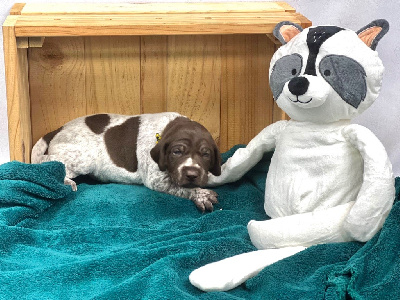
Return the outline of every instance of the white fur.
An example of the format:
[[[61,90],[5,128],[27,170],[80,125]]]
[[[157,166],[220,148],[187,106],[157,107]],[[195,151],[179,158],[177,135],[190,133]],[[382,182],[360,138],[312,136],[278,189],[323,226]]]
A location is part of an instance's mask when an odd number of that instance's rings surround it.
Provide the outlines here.
[[[192,167],[197,168],[200,172],[200,177],[203,176],[205,171],[201,168],[199,164],[194,161],[190,156],[189,158],[184,161],[178,168],[179,176],[180,177],[179,180],[181,180],[183,176],[183,172],[182,171],[184,167]]]
[[[234,181],[240,178],[260,160],[265,152],[274,150],[266,181],[264,209],[272,219],[264,221],[249,221],[248,230],[252,243],[259,249],[274,249],[277,253],[265,252],[252,252],[214,263],[193,271],[190,277],[192,284],[205,291],[227,290],[235,287],[257,273],[264,267],[286,256],[293,249],[288,247],[304,247],[324,243],[355,241],[366,242],[381,229],[394,201],[395,191],[391,164],[383,146],[373,133],[360,125],[350,125],[350,119],[361,113],[374,102],[380,89],[383,71],[383,66],[376,52],[365,45],[353,31],[343,29],[323,43],[317,57],[317,65],[324,56],[331,54],[344,55],[357,61],[365,69],[367,90],[366,96],[357,108],[346,103],[322,77],[317,68],[317,76],[301,75],[308,78],[310,83],[306,94],[300,97],[301,103],[288,98],[293,95],[287,88],[287,81],[276,102],[293,120],[276,122],[263,130],[244,148],[238,150],[222,167],[222,173],[220,177],[209,176],[209,185],[216,185]],[[307,58],[308,48],[306,43],[308,28],[279,49],[271,60],[270,73],[278,58],[295,53]],[[303,72],[307,62],[303,62]]]
[[[167,124],[181,115],[177,113],[167,112],[169,113],[145,114],[140,115],[140,123],[137,141],[137,153],[138,167],[137,172],[131,172],[114,164],[107,151],[104,141],[104,133],[110,128],[121,124],[133,116],[110,114],[110,123],[101,134],[94,133],[85,123],[85,117],[77,118],[65,124],[60,132],[51,140],[48,150],[48,155],[43,155],[48,147],[42,137],[34,146],[32,150],[32,163],[39,163],[49,161],[60,161],[66,165],[66,174],[65,183],[71,185],[75,191],[77,185],[70,179],[80,175],[90,174],[97,179],[104,182],[112,182],[128,184],[143,184],[151,189],[190,199],[195,202],[200,198],[211,203],[216,203],[216,194],[206,189],[191,189],[179,187],[172,182],[168,173],[159,169],[158,165],[151,157],[150,152],[156,143],[156,133],[162,133]],[[74,143],[69,142],[73,139]]]

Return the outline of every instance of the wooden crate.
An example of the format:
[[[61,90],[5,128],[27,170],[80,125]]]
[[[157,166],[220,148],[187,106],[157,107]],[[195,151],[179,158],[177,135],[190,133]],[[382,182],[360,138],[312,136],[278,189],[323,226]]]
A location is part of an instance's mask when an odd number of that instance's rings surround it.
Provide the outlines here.
[[[267,125],[286,116],[274,104],[268,81],[269,61],[279,44],[271,34],[274,27],[279,21],[288,20],[306,27],[311,25],[310,21],[284,2],[241,2],[236,3],[100,4],[15,4],[3,25],[8,109],[10,150],[12,160],[29,162],[32,145],[42,136],[76,117],[102,112],[130,114],[176,111],[204,124],[210,131],[223,152],[235,144],[246,143]]]

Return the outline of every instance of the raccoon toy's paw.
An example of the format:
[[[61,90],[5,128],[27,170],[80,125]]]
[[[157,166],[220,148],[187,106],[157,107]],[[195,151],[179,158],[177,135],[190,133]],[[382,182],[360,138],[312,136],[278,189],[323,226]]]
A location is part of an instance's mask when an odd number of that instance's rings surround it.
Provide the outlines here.
[[[66,185],[70,185],[72,189],[74,192],[77,191],[77,186],[75,182],[71,179],[67,177],[65,177],[64,180],[64,184]]]

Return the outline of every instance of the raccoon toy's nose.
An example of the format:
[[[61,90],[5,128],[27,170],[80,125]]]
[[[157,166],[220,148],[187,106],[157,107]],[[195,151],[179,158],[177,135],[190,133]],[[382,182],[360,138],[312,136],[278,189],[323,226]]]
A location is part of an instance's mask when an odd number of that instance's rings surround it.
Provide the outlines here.
[[[288,85],[288,88],[291,93],[296,96],[300,96],[305,94],[307,91],[309,86],[309,82],[307,78],[303,77],[296,77],[292,79],[291,79]]]

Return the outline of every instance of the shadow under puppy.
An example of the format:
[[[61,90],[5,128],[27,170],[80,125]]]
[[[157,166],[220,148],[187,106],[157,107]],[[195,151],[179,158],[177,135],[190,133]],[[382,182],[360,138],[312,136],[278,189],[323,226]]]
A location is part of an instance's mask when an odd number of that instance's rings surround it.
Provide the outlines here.
[[[213,204],[217,203],[217,195],[214,191],[201,188],[207,184],[209,172],[217,176],[221,174],[221,155],[211,135],[204,126],[177,113],[168,112],[155,114],[145,114],[134,116],[111,114],[99,114],[82,117],[73,120],[56,130],[39,139],[32,149],[32,163],[40,163],[50,161],[60,161],[66,166],[65,184],[71,185],[73,190],[77,190],[76,184],[72,179],[80,175],[89,175],[103,182],[111,182],[127,184],[142,184],[153,190],[192,200],[201,211],[213,211]]]

